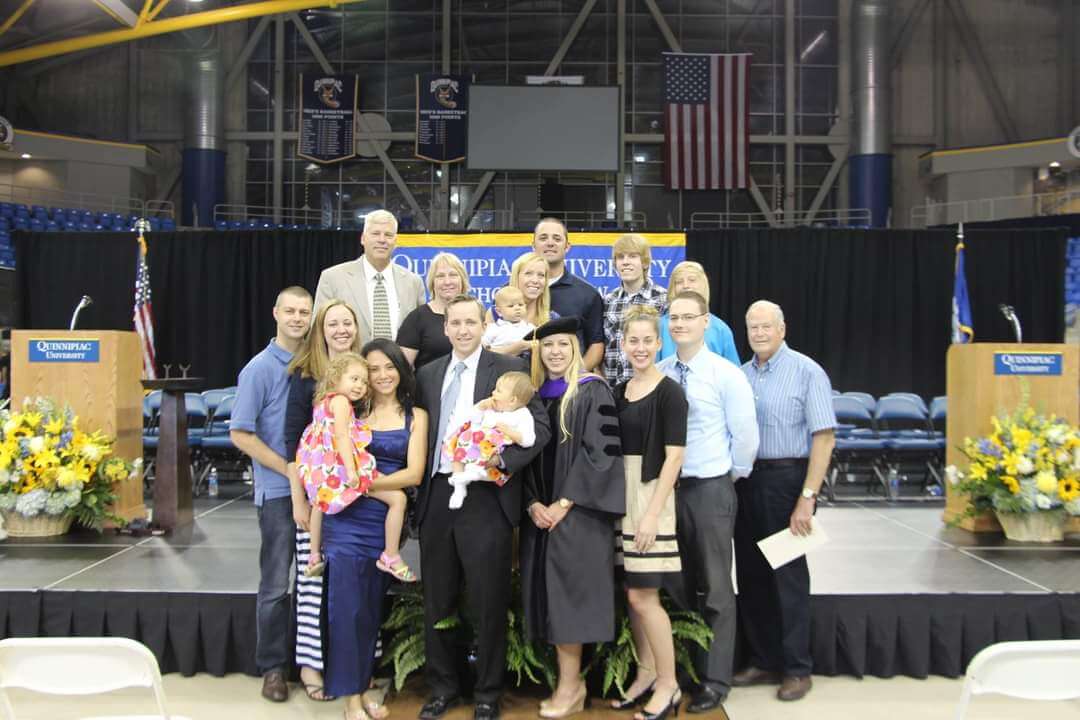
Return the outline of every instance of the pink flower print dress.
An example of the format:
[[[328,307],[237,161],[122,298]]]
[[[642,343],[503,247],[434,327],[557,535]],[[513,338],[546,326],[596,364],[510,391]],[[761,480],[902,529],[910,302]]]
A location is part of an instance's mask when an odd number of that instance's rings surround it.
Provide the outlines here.
[[[373,436],[368,426],[357,419],[350,408],[350,434],[354,461],[359,477],[359,486],[350,486],[345,465],[334,445],[334,420],[330,402],[336,393],[331,393],[314,406],[312,423],[304,430],[297,451],[298,470],[310,503],[323,513],[332,515],[338,513],[368,491],[375,476],[376,462],[373,456],[365,450]]]
[[[443,456],[452,462],[460,462],[466,465],[476,465],[485,466],[492,456],[498,453],[506,446],[512,444],[502,432],[492,425],[485,424],[480,417],[475,417],[464,423],[455,435],[451,436],[443,446]],[[508,476],[497,467],[484,467],[485,473],[488,479],[500,487],[507,482]]]

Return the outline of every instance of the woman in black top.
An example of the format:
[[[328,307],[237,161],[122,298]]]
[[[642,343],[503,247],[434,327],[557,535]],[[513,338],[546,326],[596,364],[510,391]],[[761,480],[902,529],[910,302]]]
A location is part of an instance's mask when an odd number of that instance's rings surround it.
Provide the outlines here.
[[[674,487],[681,468],[686,440],[688,405],[681,387],[655,367],[655,357],[660,345],[659,316],[654,308],[634,305],[624,313],[622,349],[634,371],[631,379],[617,386],[614,393],[618,414],[626,480],[626,512],[621,525],[621,542],[616,550],[622,554],[631,625],[639,662],[636,677],[628,689],[626,699],[612,703],[617,710],[634,706],[652,689],[651,697],[636,716],[637,720],[663,720],[682,700],[675,673],[675,654],[670,620],[659,599],[659,589],[666,578],[682,572],[676,537]]]
[[[426,284],[431,300],[412,311],[404,319],[399,328],[396,340],[402,351],[416,370],[431,361],[451,352],[451,345],[445,334],[445,303],[456,296],[470,293],[470,282],[463,263],[452,253],[442,252],[433,257],[427,275]]]
[[[343,300],[333,300],[319,309],[306,339],[288,366],[289,380],[284,432],[286,447],[287,473],[291,488],[294,521],[296,525],[296,557],[299,568],[307,566],[310,547],[310,537],[308,530],[311,509],[297,471],[296,450],[304,430],[311,422],[315,385],[327,370],[330,359],[343,352],[360,352],[359,335],[355,313]],[[324,692],[322,679],[324,638],[321,631],[322,577],[309,577],[297,571],[296,603],[297,613],[296,662],[300,669],[301,681],[309,698],[320,701],[332,699]]]

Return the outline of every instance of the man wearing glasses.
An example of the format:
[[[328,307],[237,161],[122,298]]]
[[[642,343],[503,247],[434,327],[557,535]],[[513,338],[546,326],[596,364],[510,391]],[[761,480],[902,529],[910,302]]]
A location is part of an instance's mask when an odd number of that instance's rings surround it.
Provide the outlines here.
[[[669,307],[670,333],[678,351],[658,364],[659,369],[682,386],[689,404],[685,455],[676,493],[678,543],[682,560],[682,588],[670,588],[686,607],[701,612],[714,634],[707,656],[698,663],[701,685],[687,709],[691,713],[704,713],[720,709],[731,687],[736,624],[736,602],[731,580],[733,551],[732,546],[737,507],[734,481],[750,475],[760,439],[751,384],[739,368],[704,345],[704,334],[709,321],[708,306],[703,296],[691,290],[676,294]]]

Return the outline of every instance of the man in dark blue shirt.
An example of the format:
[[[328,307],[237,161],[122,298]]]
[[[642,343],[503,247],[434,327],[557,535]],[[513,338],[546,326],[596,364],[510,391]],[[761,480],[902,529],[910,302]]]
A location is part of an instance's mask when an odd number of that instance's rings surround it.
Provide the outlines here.
[[[577,316],[581,321],[578,336],[580,347],[586,370],[592,371],[600,365],[604,355],[603,300],[599,292],[586,281],[568,272],[565,265],[565,257],[571,246],[565,225],[559,219],[548,217],[540,220],[534,229],[533,250],[547,260],[549,266],[548,277],[551,307],[560,317]]]
[[[290,604],[288,594],[295,530],[289,481],[286,472],[284,423],[288,386],[287,366],[309,329],[312,311],[312,297],[303,287],[293,286],[279,292],[273,311],[276,327],[276,337],[241,370],[230,423],[230,438],[236,447],[251,458],[254,475],[254,496],[261,536],[259,584],[256,609],[256,663],[264,678],[262,693],[267,700],[283,703],[289,695],[285,679],[289,664]],[[304,683],[321,685],[321,677],[302,677]]]

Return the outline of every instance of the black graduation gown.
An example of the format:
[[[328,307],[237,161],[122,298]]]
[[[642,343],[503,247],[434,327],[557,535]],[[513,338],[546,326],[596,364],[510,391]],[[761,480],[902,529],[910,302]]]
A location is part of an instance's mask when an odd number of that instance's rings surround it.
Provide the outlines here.
[[[527,515],[521,526],[521,577],[528,636],[554,644],[605,642],[615,638],[614,524],[625,512],[625,480],[617,416],[611,390],[603,380],[593,379],[581,383],[566,416],[571,437],[563,443],[559,419],[561,397],[544,401],[552,422],[552,438],[538,459],[531,481],[525,484],[525,509],[536,500],[547,505],[564,496],[575,504],[554,531],[539,530]]]

